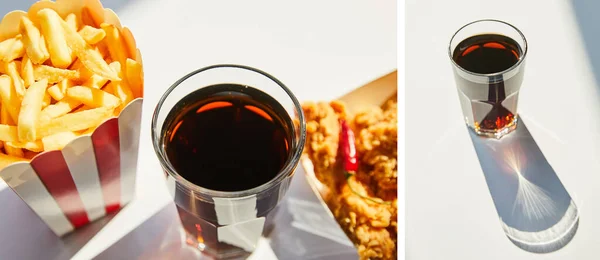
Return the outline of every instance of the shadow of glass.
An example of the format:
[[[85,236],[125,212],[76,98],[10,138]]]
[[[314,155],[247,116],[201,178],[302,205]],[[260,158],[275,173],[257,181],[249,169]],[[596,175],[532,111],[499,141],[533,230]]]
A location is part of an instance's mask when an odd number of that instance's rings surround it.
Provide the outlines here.
[[[99,260],[104,259],[110,260],[115,259],[198,259],[207,260],[211,258],[200,253],[200,251],[188,246],[185,242],[185,233],[182,227],[174,204],[170,203],[149,219],[144,222],[130,233],[123,237],[97,256],[94,258]]]
[[[0,189],[0,204],[5,210],[0,211],[0,252],[3,252],[1,259],[69,259],[73,256],[113,218],[118,212],[113,213],[61,238],[57,237],[35,213],[10,188]]]
[[[201,251],[186,243],[186,235],[181,223],[176,207],[174,203],[169,203],[157,213],[130,232],[94,258],[98,260],[127,259],[143,259],[151,260],[174,259],[188,259],[211,260],[216,258],[202,253]],[[247,259],[251,254],[233,257],[226,259],[237,260]]]
[[[578,209],[551,166],[546,159],[528,130],[524,122],[519,117],[519,124],[515,131],[499,140],[481,137],[469,129],[470,135],[505,234],[514,244],[526,251],[537,253],[548,253],[560,249],[570,242],[577,230],[579,219]]]
[[[600,49],[597,47],[600,46],[600,23],[600,17],[597,12],[600,8],[600,1],[588,0],[578,0],[576,1],[569,1],[573,9],[584,43],[588,57],[591,63],[591,68],[595,76],[596,84],[600,88]]]
[[[357,251],[351,242],[326,207],[322,204],[309,185],[303,169],[299,167],[293,179],[285,198],[267,220],[266,226],[267,230],[265,235],[269,238],[269,242],[274,253],[279,259],[293,260],[310,259],[318,260],[333,259],[358,259]]]
[[[270,213],[267,217],[263,234],[268,240],[265,244],[270,246],[272,251],[278,259],[294,260],[307,259],[358,259],[357,251],[327,210],[321,204],[307,183],[303,170],[296,172],[284,201]],[[93,259],[103,260],[122,259],[213,259],[186,243],[186,236],[174,202],[169,204],[97,256]],[[247,255],[235,257],[235,259],[260,259],[265,256]]]

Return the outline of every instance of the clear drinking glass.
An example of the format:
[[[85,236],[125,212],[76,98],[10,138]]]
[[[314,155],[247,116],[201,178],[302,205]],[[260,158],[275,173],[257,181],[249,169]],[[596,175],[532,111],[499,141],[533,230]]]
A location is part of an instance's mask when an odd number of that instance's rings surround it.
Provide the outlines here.
[[[490,137],[500,138],[517,128],[517,107],[519,91],[523,80],[524,68],[527,49],[527,42],[523,34],[515,27],[505,22],[496,20],[478,20],[465,25],[454,34],[449,44],[449,55],[452,63],[461,106],[466,124],[479,135]]]
[[[274,77],[260,70],[245,66],[235,65],[215,65],[197,70],[185,76],[173,84],[161,98],[153,115],[151,128],[154,148],[166,175],[167,185],[177,207],[180,218],[187,235],[187,243],[214,257],[223,258],[249,254],[254,250],[262,233],[267,215],[283,198],[287,190],[302,153],[306,136],[304,116],[298,100],[286,86]],[[228,192],[212,190],[196,185],[180,176],[168,159],[164,145],[165,127],[167,116],[177,103],[187,95],[199,89],[224,83],[250,86],[261,91],[275,99],[285,110],[294,123],[290,132],[291,138],[288,158],[283,167],[273,179],[259,186],[246,190]],[[202,169],[198,168],[198,173],[202,174]]]

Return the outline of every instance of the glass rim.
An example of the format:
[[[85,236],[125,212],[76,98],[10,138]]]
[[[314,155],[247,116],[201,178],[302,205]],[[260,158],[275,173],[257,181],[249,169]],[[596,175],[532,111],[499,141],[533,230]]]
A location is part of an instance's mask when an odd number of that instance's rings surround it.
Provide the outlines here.
[[[263,71],[249,66],[233,64],[217,64],[198,69],[191,72],[179,79],[167,89],[160,99],[153,113],[151,125],[151,134],[154,149],[164,171],[176,180],[176,188],[182,185],[191,191],[212,197],[231,198],[240,198],[260,193],[274,186],[279,183],[289,175],[293,173],[300,160],[306,139],[306,125],[302,108],[300,103],[292,92],[278,79]],[[299,128],[299,137],[297,146],[284,166],[272,179],[265,183],[247,190],[235,191],[221,191],[205,188],[197,185],[187,180],[178,174],[168,159],[162,148],[161,139],[162,128],[156,131],[158,116],[163,104],[173,90],[186,80],[202,72],[214,69],[220,69],[222,68],[233,68],[245,70],[257,73],[271,80],[284,90],[284,91],[292,101],[298,114]]]
[[[459,28],[452,36],[449,43],[448,48],[448,54],[451,61],[454,66],[458,68],[462,71],[466,73],[474,76],[485,77],[496,77],[504,74],[513,70],[521,65],[525,59],[527,54],[528,48],[528,44],[526,39],[523,33],[517,28],[510,23],[495,19],[480,19],[468,23]],[[490,73],[486,74],[473,72],[465,69],[456,63],[453,58],[453,54],[452,43],[457,34],[467,27],[474,24],[483,22],[494,22],[501,23],[510,27],[514,29],[520,36],[524,43],[522,55],[516,63],[510,67],[502,71],[498,72]]]

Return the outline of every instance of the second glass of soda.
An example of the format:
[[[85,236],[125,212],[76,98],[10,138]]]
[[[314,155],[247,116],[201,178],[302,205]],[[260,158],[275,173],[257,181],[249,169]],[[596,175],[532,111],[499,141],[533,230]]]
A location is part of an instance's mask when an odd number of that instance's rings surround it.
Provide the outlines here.
[[[479,135],[489,137],[500,138],[516,129],[518,117],[517,110],[519,92],[523,78],[525,61],[527,50],[527,41],[521,32],[515,27],[507,23],[496,20],[480,20],[468,24],[459,29],[450,40],[449,55],[452,62],[461,106],[466,124]]]

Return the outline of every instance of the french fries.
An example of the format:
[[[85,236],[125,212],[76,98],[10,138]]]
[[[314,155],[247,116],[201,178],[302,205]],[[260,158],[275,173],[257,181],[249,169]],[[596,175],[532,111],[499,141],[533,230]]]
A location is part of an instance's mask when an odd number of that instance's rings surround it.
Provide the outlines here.
[[[65,79],[72,79],[70,80],[76,79],[80,77],[79,71],[75,70],[62,69],[44,65],[35,65],[34,68],[34,76],[35,80],[47,79],[50,84],[57,83]]]
[[[75,14],[71,13],[65,17],[65,21],[72,29],[77,31],[79,28],[77,17]]]
[[[126,63],[126,69],[127,80],[134,96],[138,97],[143,95],[143,71],[142,64],[132,59],[127,58]]]
[[[50,105],[43,109],[41,112],[39,120],[44,122],[66,114],[81,105],[79,101],[71,98],[65,97],[60,101],[52,105]]]
[[[23,80],[20,76],[19,70],[20,66],[17,62],[13,61],[6,65],[6,69],[7,73],[11,79],[12,83],[17,95],[21,98],[25,93],[25,89]]]
[[[3,38],[0,42],[0,169],[16,161],[26,161],[45,151],[59,150],[81,135],[90,135],[104,121],[119,114],[121,110],[135,98],[142,97],[143,89],[143,70],[139,53],[132,53],[132,37],[130,32],[112,24],[96,22],[96,14],[84,9],[80,12],[67,14],[42,6],[17,19],[18,28],[13,35]]]
[[[24,84],[26,88],[28,87],[35,82],[34,70],[32,61],[30,60],[29,56],[25,55],[24,55],[22,59],[21,66],[21,74],[23,78]]]
[[[67,96],[71,98],[79,101],[87,106],[95,108],[100,107],[117,108],[120,104],[120,100],[116,97],[99,89],[86,87],[82,86],[75,86],[67,89]]]
[[[8,39],[0,43],[0,59],[5,63],[10,62],[17,58],[22,56],[25,52],[24,46],[21,35],[18,35],[14,38]]]
[[[78,108],[72,111],[74,113],[83,111],[91,109],[91,107],[84,105],[83,105]]]
[[[46,40],[42,38],[40,31],[26,15],[21,18],[21,23],[20,28],[26,47],[26,53],[33,63],[37,64],[41,64],[45,62],[49,58],[49,54],[44,41]]]
[[[80,76],[79,80],[84,81],[88,79],[94,75],[97,75],[93,73],[84,66],[80,59],[78,59],[71,65],[70,69],[79,71],[80,75]]]
[[[68,131],[66,132],[61,132],[51,135],[45,137],[41,139],[41,141],[45,150],[59,150],[63,148],[64,146],[77,137],[79,136],[73,132]]]
[[[43,34],[40,38],[40,43],[39,47],[41,52],[43,53],[44,57],[48,57],[42,62],[40,62],[40,64],[44,63],[49,58],[50,54],[46,45],[45,38],[45,37]]]
[[[73,86],[73,81],[66,79],[64,79],[58,83],[48,88],[48,92],[52,98],[53,99],[57,101],[59,101],[63,99],[65,95],[68,88]]]
[[[3,105],[0,109],[0,122],[1,124],[5,124],[13,127],[16,128],[15,124],[11,117],[7,111],[7,106]],[[24,153],[22,149],[19,148],[15,148],[11,146],[4,145],[4,149],[7,155],[18,157],[24,157]],[[13,132],[13,134],[16,139],[18,139],[18,131]]]
[[[122,41],[123,41],[118,29],[114,25],[110,24],[101,24],[102,31],[103,29],[106,34],[106,44],[112,60],[117,61],[121,64],[125,64],[127,57],[125,46]]]
[[[74,113],[69,113],[44,123],[38,127],[37,135],[46,136],[55,134],[66,131],[78,131],[97,126],[112,115],[114,108],[101,107]]]
[[[108,48],[108,47],[104,41],[103,41],[96,45],[96,49],[108,63],[113,62],[112,57],[111,59],[110,54]]]
[[[113,81],[110,83],[112,92],[113,93],[121,99],[121,103],[124,104],[123,107],[127,104],[132,100],[133,100],[133,94],[131,90],[127,81]],[[113,62],[111,68],[120,76],[118,77],[123,77],[123,71],[119,63],[117,62]]]
[[[20,107],[20,98],[16,96],[15,88],[12,87],[12,81],[10,77],[6,75],[0,75],[0,98],[2,101],[2,109],[6,111],[9,116],[4,115],[0,117],[0,119],[8,120],[10,115],[10,121],[16,122],[18,118]]]
[[[0,42],[0,60],[4,61],[4,58],[10,50],[11,48],[12,50],[12,46],[15,42],[16,40],[16,36],[15,38],[10,38]]]
[[[68,26],[54,10],[50,9],[42,9],[37,14],[41,26],[42,32],[46,37],[46,42],[49,51],[52,64],[58,68],[67,68],[72,62],[71,50],[67,44],[67,41],[61,23],[63,23]],[[68,27],[71,31],[72,28]]]
[[[92,72],[101,76],[117,81],[121,80],[116,73],[112,71],[100,53],[90,46],[76,31],[69,27],[69,25],[63,21],[59,24],[61,24],[65,33],[64,36],[66,37],[68,45],[82,62],[85,67]],[[53,12],[58,16],[53,10]]]
[[[0,141],[7,142],[18,142],[18,136],[17,127],[15,126],[4,124],[0,124]]]
[[[87,43],[92,45],[96,44],[102,40],[103,40],[106,35],[105,31],[89,26],[86,25],[78,32],[81,36]]]
[[[103,77],[96,75],[92,75],[83,85],[91,88],[100,89],[104,86],[109,80]]]
[[[12,147],[14,149],[25,149],[29,151],[36,152],[41,152],[45,149],[44,148],[42,141],[38,140],[37,141],[21,143],[22,142],[7,142],[4,144],[8,147]]]
[[[31,85],[28,89],[22,101],[17,125],[18,127],[18,135],[19,139],[28,142],[37,140],[36,135],[36,130],[38,118],[41,111],[44,97],[48,83],[48,79],[43,79]]]
[[[42,109],[46,107],[51,104],[52,100],[52,99],[49,93],[47,92],[45,92],[42,103]]]
[[[106,92],[114,95],[115,91],[114,93],[113,85],[111,84],[107,84],[102,90]]]
[[[57,84],[53,85],[47,89],[47,90],[50,95],[52,99],[56,100],[60,100],[64,97],[65,93],[66,90],[63,91],[60,87],[58,82]],[[61,81],[62,82],[65,80]]]

